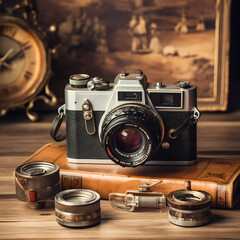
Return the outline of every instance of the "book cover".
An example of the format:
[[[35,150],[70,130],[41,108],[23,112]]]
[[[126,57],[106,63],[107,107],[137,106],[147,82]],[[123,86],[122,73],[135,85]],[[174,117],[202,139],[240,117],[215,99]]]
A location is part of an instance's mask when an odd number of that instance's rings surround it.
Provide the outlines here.
[[[155,185],[152,189],[154,191],[161,191],[166,197],[170,192],[181,189],[184,189],[185,181],[191,181],[192,190],[202,190],[212,194],[212,206],[218,208],[232,208],[238,203],[240,194],[240,159],[230,159],[210,158],[204,157],[198,158],[198,164],[191,166],[151,166],[143,165],[136,168],[124,168],[115,164],[78,164],[68,163],[66,155],[66,143],[52,143],[44,146],[26,160],[24,163],[40,161],[52,162],[59,165],[60,169],[62,190],[74,188],[84,188],[93,190],[98,192],[102,199],[108,199],[109,193],[114,192],[123,193],[129,190],[137,190],[139,185],[146,183],[150,184],[160,180],[163,181],[159,184]]]

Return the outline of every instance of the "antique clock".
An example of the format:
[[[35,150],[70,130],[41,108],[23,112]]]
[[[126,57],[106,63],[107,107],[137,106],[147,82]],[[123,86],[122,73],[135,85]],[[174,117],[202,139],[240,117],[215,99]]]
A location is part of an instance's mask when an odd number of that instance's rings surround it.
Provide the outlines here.
[[[33,121],[37,120],[38,116],[31,111],[36,100],[41,99],[48,105],[54,105],[56,102],[56,97],[49,89],[48,83],[51,75],[51,51],[48,46],[47,39],[47,34],[39,26],[37,20],[36,3],[32,0],[24,1],[20,4],[17,4],[8,8],[0,1],[1,10],[0,19],[0,116],[4,115],[9,109],[14,109],[20,107],[25,108],[27,116]]]

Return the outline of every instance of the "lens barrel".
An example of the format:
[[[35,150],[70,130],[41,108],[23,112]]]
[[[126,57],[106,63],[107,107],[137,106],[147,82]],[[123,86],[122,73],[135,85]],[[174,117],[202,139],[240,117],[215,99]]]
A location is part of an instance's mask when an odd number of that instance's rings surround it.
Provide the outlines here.
[[[102,125],[101,138],[103,146],[108,156],[116,163],[122,166],[134,167],[144,163],[157,151],[162,141],[164,134],[164,128],[162,120],[160,116],[152,110],[149,106],[135,103],[124,104],[115,108],[106,115]]]
[[[59,224],[68,227],[76,227],[74,228],[89,227],[98,224],[101,220],[100,197],[100,195],[92,190],[84,189],[69,189],[71,190],[66,190],[59,193],[55,196],[55,207],[56,219]]]
[[[58,165],[53,163],[43,162],[33,162],[31,163],[23,164],[15,169],[14,177],[15,177],[16,194],[18,199],[22,201],[28,202],[30,207],[35,208],[42,208],[45,206],[46,200],[54,197],[60,190],[60,182],[59,169]]]

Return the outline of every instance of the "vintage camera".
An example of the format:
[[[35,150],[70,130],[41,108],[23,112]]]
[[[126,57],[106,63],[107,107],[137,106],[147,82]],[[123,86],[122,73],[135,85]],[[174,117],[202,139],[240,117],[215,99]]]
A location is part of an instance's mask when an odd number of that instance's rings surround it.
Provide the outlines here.
[[[192,85],[188,82],[181,82],[174,84],[152,83],[148,83],[145,75],[140,70],[136,73],[131,73],[123,72],[117,75],[114,81],[114,84],[110,84],[98,77],[92,79],[86,74],[78,74],[70,76],[70,84],[67,84],[65,90],[65,104],[58,111],[66,113],[67,157],[68,161],[72,163],[112,163],[112,161],[124,167],[134,167],[144,163],[158,165],[190,165],[196,163],[196,122],[200,115],[196,107],[196,86]]]

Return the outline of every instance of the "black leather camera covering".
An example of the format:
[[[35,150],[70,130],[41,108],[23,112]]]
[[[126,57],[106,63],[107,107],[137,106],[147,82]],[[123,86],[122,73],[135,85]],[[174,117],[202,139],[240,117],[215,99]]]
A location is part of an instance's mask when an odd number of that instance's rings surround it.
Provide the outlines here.
[[[94,114],[96,126],[96,134],[89,136],[86,131],[82,111],[74,111],[66,110],[66,117],[67,145],[67,155],[69,158],[80,159],[109,159],[105,151],[100,142],[98,134],[98,129],[99,123],[101,118],[104,113],[103,111],[94,111]],[[166,150],[161,148],[160,148],[158,152],[154,155],[152,160],[186,161],[195,160],[196,158],[196,124],[189,127],[170,143],[170,148]],[[164,111],[159,113],[163,120],[165,128],[165,139],[168,130],[172,128],[176,128],[183,123],[185,119],[191,116],[192,112],[178,111]]]
[[[99,123],[101,118],[104,113],[103,111],[94,111],[94,115],[96,126],[96,133],[91,136],[87,134],[83,117],[83,111],[76,111],[66,110],[66,122],[67,144],[67,155],[69,158],[80,159],[108,159],[107,155],[101,145],[98,135],[98,129]]]

